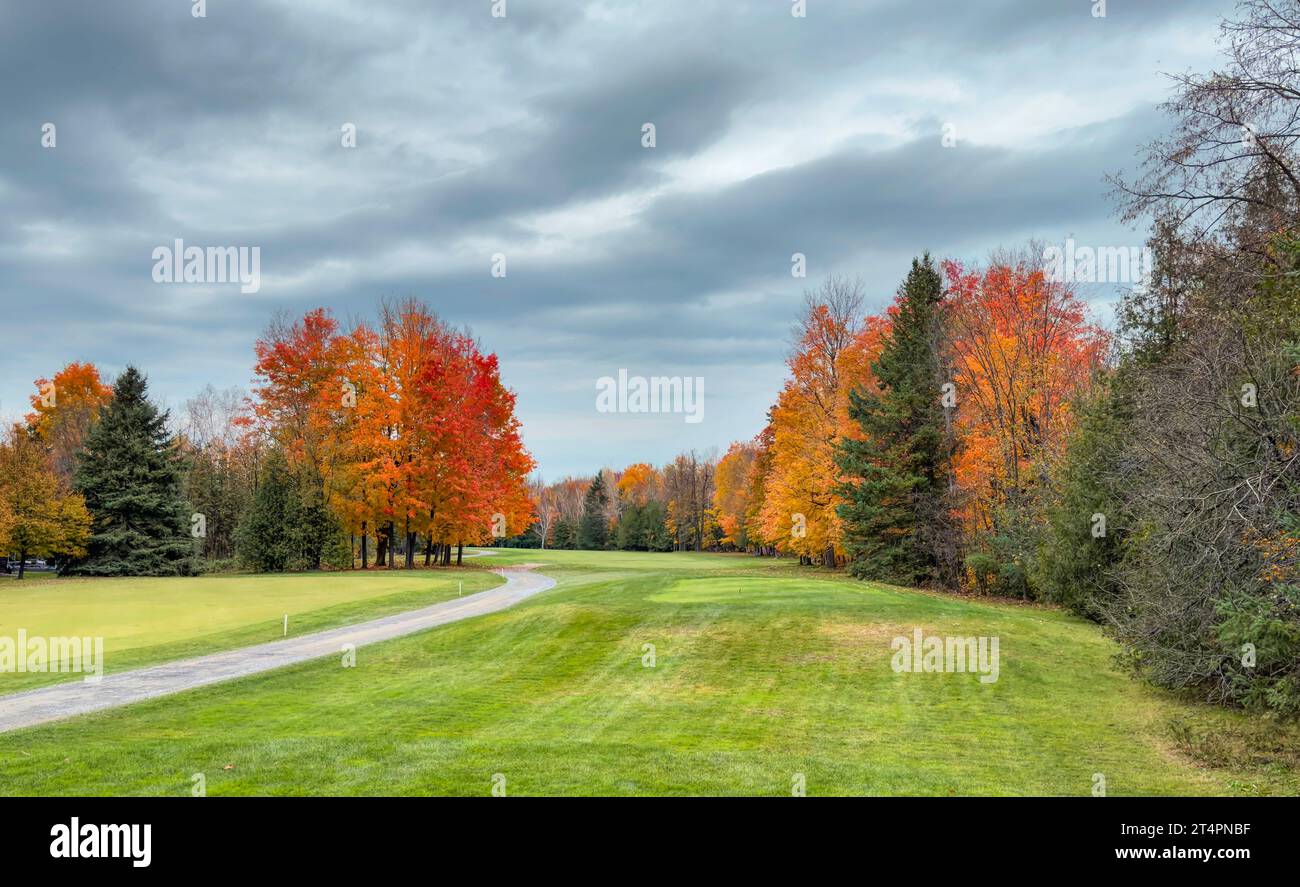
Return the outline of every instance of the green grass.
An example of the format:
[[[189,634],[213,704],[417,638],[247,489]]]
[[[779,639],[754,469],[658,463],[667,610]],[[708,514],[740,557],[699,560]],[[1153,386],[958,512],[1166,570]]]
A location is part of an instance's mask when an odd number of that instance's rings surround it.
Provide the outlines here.
[[[458,596],[461,581],[467,594],[501,584],[501,578],[481,570],[398,572],[210,576],[187,578],[49,579],[28,585],[26,579],[0,585],[0,636],[14,638],[22,628],[29,637],[104,637],[105,673],[276,640],[284,636],[283,615],[289,615],[289,637],[417,608]],[[80,677],[68,674],[0,672],[0,695]]]
[[[1116,667],[1114,644],[1095,627],[1054,609],[950,597],[851,581],[827,572],[738,556],[509,551],[490,561],[543,563],[560,586],[505,611],[361,649],[351,670],[333,658],[62,723],[0,735],[0,794],[189,794],[192,774],[205,773],[208,794],[489,794],[495,773],[503,775],[510,794],[790,794],[795,774],[803,774],[808,794],[1090,795],[1095,773],[1104,774],[1108,794],[1296,794],[1300,783],[1286,753],[1198,762],[1186,723],[1198,724],[1199,735],[1232,734],[1257,723],[1238,714],[1199,706],[1150,689]],[[890,640],[919,626],[927,634],[1000,637],[1000,678],[988,685],[969,674],[897,674],[890,668]],[[645,644],[655,645],[655,668],[643,667]]]

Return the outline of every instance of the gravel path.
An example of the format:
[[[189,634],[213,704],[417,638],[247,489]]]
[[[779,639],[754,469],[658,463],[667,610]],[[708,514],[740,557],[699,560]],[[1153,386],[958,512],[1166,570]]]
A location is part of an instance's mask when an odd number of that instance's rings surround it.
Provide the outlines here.
[[[507,569],[493,571],[507,579],[502,586],[419,609],[362,623],[255,646],[103,676],[102,680],[94,684],[79,680],[0,697],[0,732],[129,704],[329,656],[340,656],[344,644],[360,646],[400,637],[448,623],[505,609],[528,597],[554,587],[555,580],[537,573]]]

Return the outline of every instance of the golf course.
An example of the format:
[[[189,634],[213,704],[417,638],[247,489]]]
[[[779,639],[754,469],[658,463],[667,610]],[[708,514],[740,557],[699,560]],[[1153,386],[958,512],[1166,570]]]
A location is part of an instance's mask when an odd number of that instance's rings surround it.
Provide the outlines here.
[[[791,560],[720,554],[511,550],[466,560],[464,568],[163,579],[50,579],[0,593],[0,634],[103,636],[106,674],[271,642],[290,637],[352,625],[494,588],[506,581],[492,570],[515,565],[555,579],[558,585],[502,610],[358,648],[351,668],[334,656],[0,735],[0,795],[189,795],[200,773],[208,795],[1077,795],[1176,795],[1296,794],[1300,789],[1290,731],[1261,744],[1251,718],[1148,687],[1118,663],[1119,647],[1096,626],[1055,608],[864,583]],[[919,630],[926,636],[998,638],[1001,661],[994,681],[977,674],[895,671],[892,643]],[[0,674],[0,695],[78,678],[78,674]]]

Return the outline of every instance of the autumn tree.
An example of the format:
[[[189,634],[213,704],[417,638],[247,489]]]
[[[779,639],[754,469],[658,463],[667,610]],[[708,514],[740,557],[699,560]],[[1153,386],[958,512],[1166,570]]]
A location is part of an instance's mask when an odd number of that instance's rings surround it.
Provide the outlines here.
[[[888,323],[882,318],[867,318],[863,309],[864,299],[861,284],[831,277],[819,290],[806,294],[804,315],[795,331],[794,347],[786,363],[791,373],[770,413],[772,436],[761,517],[762,535],[783,550],[797,555],[807,564],[816,560],[833,567],[842,551],[842,528],[837,508],[841,503],[839,469],[835,460],[837,442],[845,435],[855,433],[847,412],[849,391],[871,380],[870,367]]]
[[[25,562],[28,557],[73,558],[82,556],[90,533],[91,519],[82,496],[67,490],[59,480],[50,455],[40,439],[20,426],[12,426],[0,444],[0,551],[13,551],[19,555],[18,578],[24,578]]]
[[[1084,306],[1065,283],[1050,279],[1029,250],[1027,254],[998,256],[986,267],[968,269],[955,262],[946,263],[956,428],[961,444],[954,467],[967,533],[977,539],[977,556],[995,557],[1004,592],[1027,593],[1026,570],[1042,500],[1073,425],[1072,403],[1087,391],[1094,374],[1102,365],[1109,345],[1106,334],[1088,321]]]
[[[344,418],[354,399],[355,388],[343,377],[345,339],[338,335],[338,323],[323,309],[315,309],[296,322],[278,316],[255,344],[256,357],[253,411],[260,433],[283,453],[305,506],[314,511],[309,525],[322,528],[322,536],[311,541],[309,548],[320,553],[330,548],[339,529],[330,505],[347,475],[345,450],[342,444]]]
[[[520,533],[531,524],[533,504],[526,481],[534,465],[521,440],[513,393],[501,383],[496,356],[484,353],[468,334],[452,330],[418,299],[382,303],[377,326],[359,323],[346,333],[321,309],[292,324],[278,322],[258,344],[257,413],[268,435],[283,449],[291,467],[307,476],[304,497],[319,497],[323,507],[353,534],[360,534],[362,568],[368,565],[367,538],[374,532],[379,565],[393,567],[400,551],[406,567],[412,568],[420,535],[425,538],[425,562],[450,563],[453,547],[459,557],[465,543],[483,543],[498,533]]]
[[[66,365],[50,379],[36,379],[37,392],[30,397],[32,412],[25,417],[30,430],[50,452],[53,471],[64,489],[71,489],[77,456],[84,446],[87,434],[98,420],[101,409],[112,397],[112,388],[102,382],[98,370],[93,364],[73,362]]]
[[[722,534],[722,543],[746,551],[750,544],[746,528],[746,517],[753,491],[751,474],[759,448],[753,442],[734,442],[717,465],[713,505],[716,518]]]
[[[619,476],[615,486],[619,507],[614,539],[616,547],[622,550],[662,551],[670,549],[672,544],[668,532],[663,473],[648,463],[636,463],[626,468]]]
[[[712,509],[716,456],[709,454],[702,456],[693,451],[679,455],[663,469],[667,526],[676,549],[701,551],[714,546],[719,536]]]

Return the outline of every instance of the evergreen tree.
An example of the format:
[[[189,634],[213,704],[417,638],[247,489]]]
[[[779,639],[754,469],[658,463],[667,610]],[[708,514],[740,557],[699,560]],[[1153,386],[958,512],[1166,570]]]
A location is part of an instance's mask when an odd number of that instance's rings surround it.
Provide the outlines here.
[[[663,503],[652,499],[642,504],[631,503],[627,505],[619,520],[615,533],[614,546],[621,550],[654,551],[666,551],[671,549],[672,541],[666,525],[666,511]]]
[[[913,584],[928,582],[955,584],[957,577],[957,539],[948,521],[946,504],[951,462],[951,440],[940,392],[944,378],[941,351],[943,282],[929,255],[916,259],[899,292],[893,324],[873,369],[878,389],[857,388],[850,392],[848,414],[864,434],[862,440],[843,438],[836,459],[847,480],[840,491],[846,502],[838,508],[845,531],[845,548],[852,558],[849,571],[855,576]]]
[[[75,470],[75,487],[83,496],[94,520],[86,557],[72,566],[69,572],[82,575],[184,575],[193,571],[195,543],[191,536],[190,511],[181,496],[182,475],[180,461],[173,439],[166,430],[167,412],[160,412],[147,398],[147,378],[133,367],[128,367],[116,380],[113,399],[102,408],[98,423],[89,434]]]
[[[606,514],[609,499],[602,472],[598,472],[584,498],[583,512],[578,532],[578,548],[599,550],[606,548],[608,541],[608,525]]]
[[[296,475],[280,450],[273,450],[268,457],[258,488],[237,532],[238,553],[243,561],[259,572],[299,571],[319,568],[323,562],[342,569],[351,565],[350,546],[337,521],[324,505],[319,485],[311,483]]]
[[[296,538],[297,496],[294,482],[285,458],[279,450],[274,450],[268,456],[263,474],[252,503],[239,527],[237,538],[239,555],[244,562],[259,572],[284,572],[298,558],[300,547]]]
[[[561,550],[573,550],[577,548],[578,528],[574,522],[561,518],[556,521],[553,535],[554,539],[552,547]]]
[[[1125,501],[1126,492],[1120,467],[1124,460],[1124,444],[1133,432],[1131,398],[1127,393],[1127,373],[1123,371],[1077,405],[1078,421],[1055,479],[1058,494],[1048,508],[1033,572],[1035,584],[1046,599],[1063,605],[1091,620],[1102,622],[1122,590],[1115,570],[1124,557],[1124,546],[1133,518]]]

